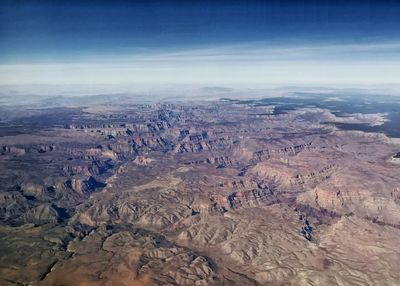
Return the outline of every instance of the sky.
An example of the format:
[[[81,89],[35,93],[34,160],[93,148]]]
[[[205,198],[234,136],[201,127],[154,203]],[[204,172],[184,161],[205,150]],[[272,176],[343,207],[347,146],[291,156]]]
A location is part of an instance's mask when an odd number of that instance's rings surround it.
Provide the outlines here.
[[[0,85],[48,84],[127,84],[150,85],[166,84],[233,85],[272,85],[276,86],[297,85],[335,86],[354,85],[386,85],[397,84],[400,77],[400,4],[392,1],[201,1],[1,1],[0,18]]]

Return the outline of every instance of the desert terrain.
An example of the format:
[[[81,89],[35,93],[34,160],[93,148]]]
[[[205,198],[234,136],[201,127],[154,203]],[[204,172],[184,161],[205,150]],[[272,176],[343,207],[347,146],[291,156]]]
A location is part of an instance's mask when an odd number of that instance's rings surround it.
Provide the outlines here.
[[[341,115],[335,102],[325,98],[326,105],[310,105],[308,100],[302,103],[296,98],[263,101],[226,99],[190,102],[166,102],[141,104],[123,103],[74,106],[31,108],[4,106],[0,129],[0,285],[11,285],[293,285],[400,285],[400,140],[385,133],[384,124],[393,124],[387,109],[345,111]]]

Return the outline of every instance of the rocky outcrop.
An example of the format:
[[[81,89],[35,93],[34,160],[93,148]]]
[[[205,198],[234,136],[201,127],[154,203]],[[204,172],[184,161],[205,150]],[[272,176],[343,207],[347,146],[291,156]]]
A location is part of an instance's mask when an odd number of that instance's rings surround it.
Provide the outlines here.
[[[390,195],[391,197],[395,202],[400,204],[400,186],[399,188],[395,188],[391,191]]]
[[[150,163],[154,161],[155,160],[144,156],[139,156],[137,157],[136,157],[134,161],[137,165],[146,166],[150,164]]]
[[[55,145],[40,145],[37,150],[40,153],[45,153],[54,151],[56,149]]]
[[[273,157],[274,158],[284,155],[289,156],[294,156],[298,154],[303,151],[309,151],[314,149],[313,145],[312,147],[312,142],[309,142],[309,143],[290,146],[277,149],[265,149],[254,152],[251,161],[252,163],[256,163],[264,161],[269,159]]]
[[[295,176],[291,180],[291,185],[296,186],[298,186],[306,184],[316,185],[321,182],[330,178],[338,167],[334,163],[316,171],[313,171],[306,174],[299,174]]]
[[[222,168],[231,167],[238,163],[234,161],[228,156],[217,156],[215,157],[209,157],[203,160],[196,160],[188,162],[185,162],[186,165],[196,165],[207,164],[216,166],[216,168]]]
[[[9,221],[11,222],[20,221],[20,219],[30,208],[34,206],[34,197],[28,197],[23,196],[20,192],[16,191],[11,191],[7,192],[0,192],[0,221]]]
[[[26,222],[39,224],[46,223],[55,223],[59,221],[59,217],[60,215],[57,211],[57,209],[52,206],[52,205],[48,203],[44,203],[28,210],[24,215],[24,221]]]
[[[102,182],[95,179],[95,178],[91,176],[85,179],[76,178],[72,178],[68,179],[65,183],[65,187],[69,188],[78,193],[83,194],[90,193],[98,189],[105,188],[106,184]]]
[[[252,160],[250,160],[254,163],[264,161],[269,159],[270,158],[270,154],[268,149],[264,149],[266,150],[260,150],[253,153]]]
[[[258,182],[248,179],[244,179],[242,180],[222,183],[221,182],[219,186],[222,190],[226,188],[230,190],[235,190],[228,195],[224,196],[220,194],[215,194],[211,196],[211,201],[215,203],[216,205],[214,209],[218,206],[224,210],[256,207],[265,206],[276,203],[279,201],[274,191],[274,187],[270,187],[267,182]]]
[[[265,206],[271,204],[276,203],[277,201],[273,191],[267,188],[261,189],[253,189],[251,190],[234,192],[227,197],[227,200],[231,209],[236,209],[240,208],[249,207]]]
[[[88,176],[94,176],[101,175],[112,169],[114,167],[113,162],[109,159],[105,160],[94,160],[89,164],[88,165],[84,164],[69,164],[65,166],[63,166],[62,171],[64,176],[68,177],[77,176],[75,175]]]
[[[184,142],[178,145],[175,150],[178,153],[196,153],[204,151],[204,150],[209,151],[219,151],[228,150],[240,142],[233,140],[230,138],[217,138],[219,139],[208,140],[206,141],[202,140],[195,143],[191,142]]]
[[[14,146],[2,146],[0,149],[0,154],[3,155],[8,155],[21,156],[26,154],[26,152],[25,148],[18,147]]]

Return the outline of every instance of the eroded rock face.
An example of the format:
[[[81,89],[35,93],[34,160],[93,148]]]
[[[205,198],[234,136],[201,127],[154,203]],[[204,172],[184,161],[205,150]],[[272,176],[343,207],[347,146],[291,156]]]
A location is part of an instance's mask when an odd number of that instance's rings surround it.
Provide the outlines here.
[[[20,156],[25,155],[26,151],[24,148],[20,148],[15,146],[2,146],[1,149],[1,155],[6,155],[10,154],[11,155]]]
[[[75,284],[96,283],[98,275],[110,285],[134,285],[144,283],[144,285],[165,285],[169,284],[188,285],[218,285],[212,264],[207,257],[202,256],[191,251],[177,246],[167,240],[163,237],[141,229],[127,230],[106,230],[102,228],[90,233],[82,239],[75,239],[69,242],[67,251],[72,254],[70,258],[61,263],[55,264],[44,280],[43,285],[65,284],[70,285]],[[75,276],[67,275],[74,272]],[[85,258],[91,257],[90,262]],[[98,261],[94,265],[92,261]]]
[[[279,199],[274,192],[275,185],[269,185],[264,182],[257,182],[252,180],[246,179],[248,180],[243,180],[221,183],[219,186],[224,189],[234,190],[234,191],[225,196],[218,193],[212,195],[211,200],[214,202],[224,210],[250,207],[267,206],[267,205],[277,203]]]
[[[45,128],[34,134],[0,137],[0,285],[309,285],[394,285],[400,281],[397,250],[400,227],[400,176],[398,166],[394,161],[400,147],[396,142],[380,134],[336,130],[323,121],[335,117],[328,110],[304,108],[274,115],[272,106],[223,101],[211,103],[116,106],[104,114],[101,106],[81,112],[77,111],[61,125]],[[355,116],[352,121],[370,118]]]
[[[21,192],[12,191],[10,192],[0,193],[0,205],[1,203],[0,216],[2,221],[13,221],[24,215],[28,211],[32,204],[29,200],[20,193]]]
[[[329,179],[334,173],[336,169],[336,165],[332,164],[319,169],[305,174],[299,174],[294,177],[291,181],[292,186],[293,185],[302,185],[307,184],[316,185],[324,181]]]

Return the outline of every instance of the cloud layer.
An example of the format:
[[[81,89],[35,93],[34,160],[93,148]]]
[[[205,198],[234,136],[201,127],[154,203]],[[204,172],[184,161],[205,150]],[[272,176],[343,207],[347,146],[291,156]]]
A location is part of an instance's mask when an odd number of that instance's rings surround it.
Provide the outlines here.
[[[119,51],[113,54],[96,55],[79,58],[66,58],[48,62],[37,62],[0,65],[0,84],[143,84],[147,85],[168,84],[247,85],[257,84],[274,85],[356,85],[391,84],[396,83],[400,77],[400,43],[392,42],[388,43],[337,44],[304,45],[299,44],[281,45],[268,45],[264,43],[258,43],[179,50],[172,52]]]

